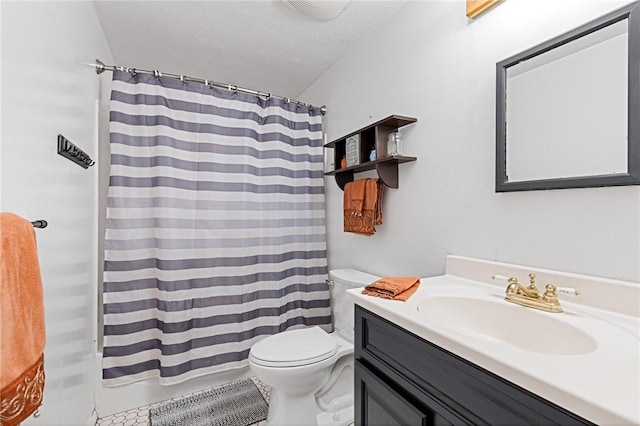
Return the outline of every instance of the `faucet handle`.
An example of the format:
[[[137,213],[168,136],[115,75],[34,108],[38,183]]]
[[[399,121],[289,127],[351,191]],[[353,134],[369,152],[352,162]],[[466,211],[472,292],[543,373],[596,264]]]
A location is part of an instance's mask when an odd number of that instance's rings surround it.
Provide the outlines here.
[[[563,294],[573,296],[577,296],[581,293],[574,288],[566,287],[555,287],[555,292]]]
[[[567,287],[557,287],[552,284],[547,284],[545,287],[545,291],[543,295],[543,300],[554,303],[559,303],[558,300],[557,293],[560,293],[573,296],[578,296],[579,292],[576,289]]]
[[[508,284],[517,284],[518,282],[517,278],[515,277],[508,277],[503,275],[495,274],[489,277],[493,280],[504,281]]]

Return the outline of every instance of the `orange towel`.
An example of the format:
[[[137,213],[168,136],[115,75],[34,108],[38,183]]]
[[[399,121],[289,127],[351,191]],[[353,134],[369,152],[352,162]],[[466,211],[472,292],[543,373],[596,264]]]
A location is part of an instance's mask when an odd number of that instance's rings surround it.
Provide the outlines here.
[[[362,179],[346,184],[351,187],[349,189],[349,200],[347,204],[345,204],[345,208],[349,211],[355,216],[361,216],[363,212],[364,203],[366,186],[368,179]]]
[[[17,425],[29,416],[41,405],[44,386],[44,362],[43,353],[45,342],[45,333],[43,295],[36,245],[35,232],[30,222],[10,213],[0,213],[0,239],[1,243],[0,262],[0,336],[1,340],[0,363],[0,388],[1,402],[0,425],[5,426]]]
[[[420,285],[420,279],[417,277],[384,277],[366,286],[362,292],[362,294],[395,300],[405,301],[412,295],[413,295]]]
[[[379,179],[376,183],[376,200],[374,208],[375,220],[374,225],[382,225],[382,201],[385,185]]]
[[[375,225],[382,225],[382,199],[384,188],[384,184],[380,181],[376,179],[363,179],[347,183],[344,189],[344,197],[343,201],[344,211],[344,231],[357,233],[367,235],[373,235],[375,232]]]

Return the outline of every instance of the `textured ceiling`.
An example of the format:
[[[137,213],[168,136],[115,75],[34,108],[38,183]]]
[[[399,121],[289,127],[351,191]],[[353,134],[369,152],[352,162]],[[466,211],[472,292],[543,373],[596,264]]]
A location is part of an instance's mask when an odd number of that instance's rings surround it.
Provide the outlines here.
[[[186,75],[235,85],[287,97],[295,98],[343,56],[364,35],[382,23],[402,5],[404,1],[352,1],[339,17],[331,21],[317,21],[289,8],[278,1],[238,1],[95,1],[95,6],[109,45],[117,65]]]

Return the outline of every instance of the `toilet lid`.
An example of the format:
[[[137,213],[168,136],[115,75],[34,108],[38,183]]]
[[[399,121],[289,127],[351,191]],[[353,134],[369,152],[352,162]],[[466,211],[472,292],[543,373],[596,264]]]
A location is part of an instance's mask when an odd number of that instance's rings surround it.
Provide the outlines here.
[[[318,327],[309,328],[287,331],[270,336],[258,342],[251,347],[250,354],[250,361],[260,365],[276,367],[289,367],[306,365],[316,363],[331,357],[337,352],[337,341]]]

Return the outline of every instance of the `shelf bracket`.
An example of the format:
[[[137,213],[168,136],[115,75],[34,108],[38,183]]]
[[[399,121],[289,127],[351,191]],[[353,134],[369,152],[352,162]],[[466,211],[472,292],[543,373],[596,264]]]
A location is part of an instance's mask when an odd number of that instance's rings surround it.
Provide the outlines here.
[[[380,179],[387,187],[397,189],[399,186],[398,163],[381,163],[376,165],[376,170],[378,175]]]
[[[346,172],[338,174],[335,175],[335,181],[342,191],[343,190],[346,184],[354,181],[354,173],[355,172],[351,171],[350,172]]]

